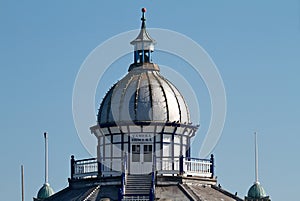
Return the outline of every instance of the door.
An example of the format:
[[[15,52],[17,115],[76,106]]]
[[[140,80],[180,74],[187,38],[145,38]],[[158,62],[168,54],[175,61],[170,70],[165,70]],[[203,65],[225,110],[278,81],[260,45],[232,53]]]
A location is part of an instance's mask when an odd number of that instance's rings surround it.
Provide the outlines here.
[[[147,174],[151,172],[152,170],[152,158],[153,160],[152,153],[153,153],[152,149],[152,145],[148,144],[132,144],[131,149],[131,156],[130,173],[133,174]]]

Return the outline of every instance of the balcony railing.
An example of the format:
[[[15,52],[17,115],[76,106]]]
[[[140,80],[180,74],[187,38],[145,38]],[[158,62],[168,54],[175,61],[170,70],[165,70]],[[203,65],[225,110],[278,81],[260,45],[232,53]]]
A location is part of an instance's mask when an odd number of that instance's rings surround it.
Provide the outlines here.
[[[211,173],[213,162],[212,164],[211,160],[205,159],[187,158],[183,158],[183,174],[195,176],[208,177],[212,177],[212,171]]]
[[[181,157],[173,160],[169,159],[154,159],[155,163],[153,166],[157,173],[163,175],[172,175],[177,174],[182,175],[197,176],[210,178],[214,177],[214,158],[212,154],[210,159],[201,159],[186,157]],[[75,160],[73,155],[71,158],[71,178],[78,179],[112,176],[121,176],[123,171],[127,176],[127,159],[126,155],[123,159],[114,159],[103,161],[102,164],[98,162],[96,158],[92,158],[81,160]],[[115,170],[107,167],[119,167]]]
[[[71,177],[74,178],[90,178],[97,177],[98,175],[98,162],[96,158],[92,158],[80,160],[76,160],[75,161],[74,156],[72,156],[71,161]]]
[[[210,159],[202,159],[186,157],[181,157],[173,160],[171,159],[165,159],[157,160],[157,164],[156,166],[158,175],[159,174],[165,175],[172,174],[188,175],[192,176],[211,177],[215,176],[214,175],[214,158],[212,154]]]

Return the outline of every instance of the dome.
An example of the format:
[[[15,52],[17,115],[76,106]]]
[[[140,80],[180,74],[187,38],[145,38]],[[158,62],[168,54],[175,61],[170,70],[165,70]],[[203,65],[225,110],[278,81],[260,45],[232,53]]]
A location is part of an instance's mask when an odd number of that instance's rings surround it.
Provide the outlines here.
[[[157,64],[152,63],[152,53],[154,50],[155,40],[151,38],[146,29],[145,18],[146,9],[142,8],[142,23],[140,31],[136,39],[134,39],[131,43],[134,47],[134,63],[130,65],[127,75],[119,81],[108,91],[100,105],[100,108],[98,114],[98,123],[100,127],[105,127],[122,123],[129,124],[133,123],[135,124],[166,123],[173,122],[185,124],[191,123],[187,105],[183,97],[174,85],[160,74],[160,70]]]
[[[53,190],[48,183],[45,183],[38,192],[37,197],[39,199],[44,199],[49,197],[54,194],[54,191]]]
[[[104,125],[115,124],[125,122],[159,122],[164,123],[169,122],[190,123],[190,117],[187,105],[183,97],[178,90],[172,83],[162,76],[160,74],[158,65],[151,63],[145,63],[141,65],[132,64],[129,69],[129,73],[109,90],[102,101],[98,114],[98,122],[101,128],[106,126]]]
[[[261,183],[255,182],[250,188],[248,192],[248,197],[251,198],[255,198],[255,199],[267,197],[266,193],[262,186],[259,184]]]

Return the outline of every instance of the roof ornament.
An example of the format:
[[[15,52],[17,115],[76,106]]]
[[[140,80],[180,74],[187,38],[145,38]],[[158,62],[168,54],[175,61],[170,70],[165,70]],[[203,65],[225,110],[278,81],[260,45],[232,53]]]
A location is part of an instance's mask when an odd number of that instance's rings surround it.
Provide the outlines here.
[[[43,186],[42,186],[38,192],[37,197],[37,198],[33,200],[42,200],[49,197],[54,194],[54,192],[52,188],[50,186],[48,182],[48,133],[46,132],[44,132],[45,148],[45,182]]]
[[[146,19],[145,16],[146,8],[142,8],[141,11],[142,11],[142,15],[141,20],[142,22],[140,31],[136,39],[132,40],[130,44],[134,46],[134,63],[136,64],[151,63],[152,60],[151,55],[151,54],[154,50],[154,46],[156,43],[156,41],[150,37],[150,36],[146,30],[146,22],[145,24]]]
[[[143,8],[141,9],[142,13],[142,17],[141,20],[142,22],[141,29],[145,29],[146,27],[145,21],[146,21],[145,15],[146,9],[147,8]]]
[[[257,137],[257,132],[254,132],[255,138],[255,183],[258,184],[259,184],[258,175],[258,152]]]
[[[254,132],[255,140],[254,138],[255,148],[255,181],[253,185],[252,185],[248,191],[248,195],[245,198],[246,201],[251,201],[254,199],[258,200],[259,201],[270,201],[269,196],[268,197],[264,189],[260,183],[258,177],[258,149],[257,136],[257,132]]]

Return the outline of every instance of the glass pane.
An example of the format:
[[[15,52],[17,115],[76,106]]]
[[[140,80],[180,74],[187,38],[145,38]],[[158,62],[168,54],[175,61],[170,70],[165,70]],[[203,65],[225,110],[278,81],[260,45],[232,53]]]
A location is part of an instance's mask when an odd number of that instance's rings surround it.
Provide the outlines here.
[[[163,144],[163,157],[171,157],[172,155],[172,148],[171,144]]]
[[[180,144],[180,137],[182,136],[175,135],[174,138],[174,143]]]
[[[183,127],[177,127],[176,134],[183,134],[185,128]]]
[[[187,145],[187,137],[183,136],[182,139],[182,141],[183,145]]]
[[[152,162],[152,145],[144,145],[144,162]]]
[[[140,133],[141,131],[141,126],[131,126],[129,127],[130,133]]]
[[[174,145],[174,157],[179,157],[180,155],[180,145]]]
[[[122,154],[121,148],[121,144],[115,144],[117,145],[113,145],[113,157],[121,157],[121,152]]]
[[[119,127],[110,127],[111,132],[114,133],[120,133],[120,131]]]
[[[113,143],[116,143],[121,142],[121,135],[113,135]]]
[[[132,162],[140,162],[140,145],[132,145]]]
[[[108,128],[101,128],[102,133],[105,134],[109,134],[109,132]]]
[[[156,146],[156,156],[160,157],[160,154],[161,148],[160,144],[157,143],[155,146]]]
[[[105,144],[111,144],[111,136],[109,135],[107,136],[105,136]]]
[[[163,136],[163,142],[171,142],[171,137],[173,136],[165,134]]]
[[[106,144],[105,147],[105,156],[103,157],[111,157],[111,145],[110,144]]]
[[[155,127],[151,125],[152,126],[144,126],[143,128],[143,132],[147,132],[154,133],[154,131]]]

